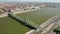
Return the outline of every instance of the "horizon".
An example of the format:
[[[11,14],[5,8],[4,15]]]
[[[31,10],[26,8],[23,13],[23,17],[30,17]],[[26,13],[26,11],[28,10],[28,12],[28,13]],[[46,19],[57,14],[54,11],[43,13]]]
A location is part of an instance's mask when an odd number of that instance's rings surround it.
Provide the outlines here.
[[[60,0],[0,0],[0,2],[45,2],[56,3],[60,3]]]

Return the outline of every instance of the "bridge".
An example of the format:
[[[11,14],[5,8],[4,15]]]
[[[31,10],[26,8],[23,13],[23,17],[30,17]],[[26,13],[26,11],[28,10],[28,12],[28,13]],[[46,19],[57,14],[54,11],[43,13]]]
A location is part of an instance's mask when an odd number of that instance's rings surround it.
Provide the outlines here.
[[[20,17],[16,16],[13,12],[9,12],[8,15],[9,17],[17,21],[21,24],[31,29],[37,30],[35,29],[40,28],[37,24],[33,23],[32,21],[27,18],[25,20]]]
[[[29,27],[27,28],[33,29],[25,34],[38,34],[36,33],[41,34],[48,34],[54,29],[58,22],[59,24],[60,22],[60,15],[56,14],[58,15],[52,17],[52,18],[47,20],[47,21],[40,25],[38,25],[34,23],[30,20],[27,18],[26,19],[26,20],[21,19],[23,18],[18,17],[14,14],[11,12],[7,15],[10,17],[14,19],[23,25]],[[58,27],[58,26],[57,25],[57,27]]]

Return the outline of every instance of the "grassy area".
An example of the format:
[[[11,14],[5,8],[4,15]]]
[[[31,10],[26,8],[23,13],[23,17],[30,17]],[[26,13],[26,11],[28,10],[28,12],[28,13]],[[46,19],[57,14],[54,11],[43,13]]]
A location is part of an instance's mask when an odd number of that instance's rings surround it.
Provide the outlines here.
[[[30,29],[22,25],[13,19],[12,19],[8,17],[3,17],[5,18],[0,18],[0,34],[24,34],[30,30]]]
[[[22,17],[24,19],[28,18],[30,20],[37,24],[41,24],[50,18],[58,13],[60,13],[60,9],[58,8],[45,8],[41,9],[31,12],[19,14],[16,16]]]

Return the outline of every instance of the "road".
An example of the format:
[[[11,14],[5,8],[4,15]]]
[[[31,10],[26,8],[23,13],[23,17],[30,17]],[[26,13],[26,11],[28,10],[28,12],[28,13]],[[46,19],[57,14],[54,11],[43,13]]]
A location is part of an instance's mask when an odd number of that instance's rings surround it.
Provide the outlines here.
[[[36,32],[37,33],[43,31],[45,30],[43,29],[47,29],[45,28],[49,27],[49,25],[53,23],[54,21],[55,23],[55,21],[58,17],[60,15],[55,15],[57,16],[53,16],[53,17],[49,19],[45,22],[43,24],[39,25],[41,27],[37,29]]]
[[[42,31],[43,34],[47,34],[53,30],[57,23],[59,23],[60,18],[59,20],[59,18],[60,16],[56,16],[55,20],[54,21],[52,20],[53,21],[46,29]]]
[[[15,14],[24,13],[26,12],[29,12],[34,11],[39,9],[32,9],[32,10],[20,11],[13,11],[15,12],[11,11]],[[8,13],[3,13],[5,14],[1,14],[0,17],[1,18],[8,16]]]
[[[0,19],[1,18],[8,16],[6,12],[5,14],[0,15]]]
[[[59,15],[53,16],[52,18],[49,19],[45,22],[43,24],[39,25],[40,28],[37,29],[37,30],[30,32],[32,34],[34,33],[35,34],[35,33],[40,33],[41,31],[43,31],[42,33],[46,33],[50,31],[58,21],[59,18],[58,19]],[[34,32],[36,32],[34,33]],[[45,30],[45,31],[44,30]]]

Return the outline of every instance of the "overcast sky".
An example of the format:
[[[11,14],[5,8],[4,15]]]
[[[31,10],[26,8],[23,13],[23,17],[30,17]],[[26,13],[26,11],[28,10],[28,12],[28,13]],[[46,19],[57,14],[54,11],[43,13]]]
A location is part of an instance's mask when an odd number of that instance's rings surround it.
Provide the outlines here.
[[[0,2],[60,2],[60,0],[0,0]]]

